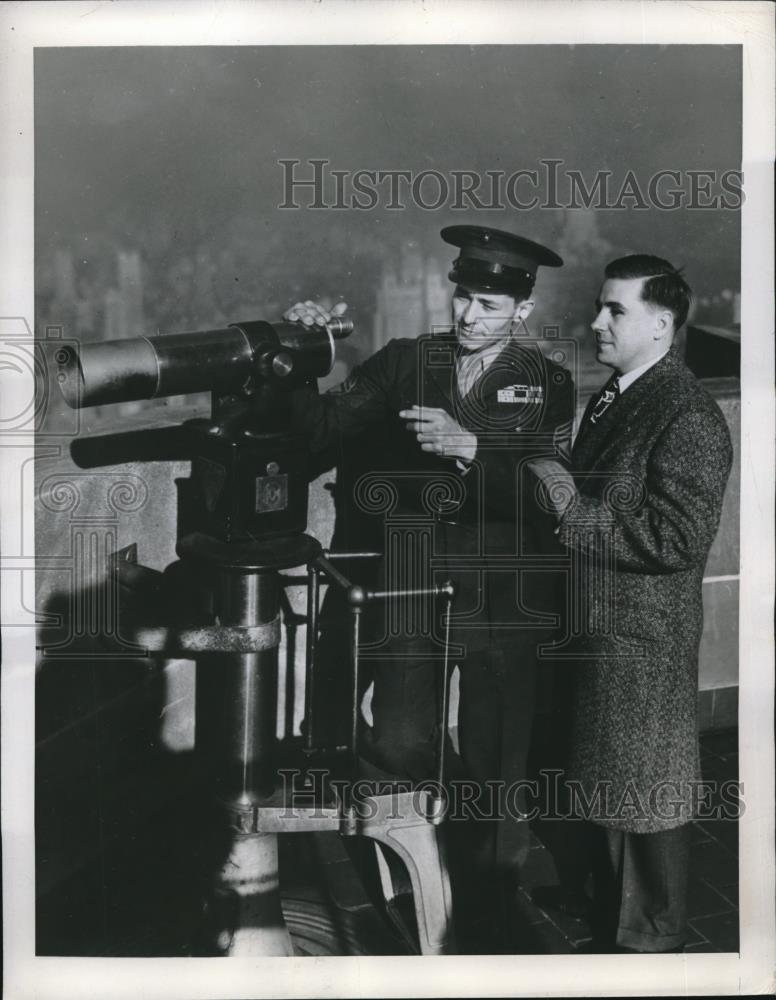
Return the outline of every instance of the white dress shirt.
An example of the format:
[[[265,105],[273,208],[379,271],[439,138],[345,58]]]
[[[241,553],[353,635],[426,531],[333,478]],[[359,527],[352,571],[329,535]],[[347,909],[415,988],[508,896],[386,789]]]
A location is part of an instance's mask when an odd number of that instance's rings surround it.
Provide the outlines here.
[[[620,394],[624,393],[628,387],[666,356],[670,347],[658,357],[624,374],[618,375],[618,385]]]

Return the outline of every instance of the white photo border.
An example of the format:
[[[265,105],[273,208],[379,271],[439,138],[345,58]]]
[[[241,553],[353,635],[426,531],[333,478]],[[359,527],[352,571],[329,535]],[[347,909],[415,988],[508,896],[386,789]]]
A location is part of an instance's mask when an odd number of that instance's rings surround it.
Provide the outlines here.
[[[740,775],[747,808],[740,822],[741,890],[740,954],[643,956],[524,956],[420,958],[88,959],[35,957],[34,830],[34,683],[35,637],[33,623],[2,630],[2,770],[4,985],[7,998],[198,998],[414,996],[747,994],[772,991],[776,954],[774,911],[773,605],[774,423],[773,257],[774,9],[770,2],[615,2],[604,0],[369,0],[274,0],[149,2],[142,0],[5,3],[0,6],[0,219],[0,324],[10,333],[33,329],[33,181],[34,177],[33,56],[35,47],[129,45],[386,44],[730,44],[743,46],[743,161],[745,200],[742,210],[741,509]],[[22,508],[19,479],[35,448],[30,437],[5,435],[0,443],[0,550],[15,579],[34,572],[34,541]],[[22,408],[32,389],[13,372],[1,371],[3,406]],[[3,616],[22,599],[7,586],[2,588]]]

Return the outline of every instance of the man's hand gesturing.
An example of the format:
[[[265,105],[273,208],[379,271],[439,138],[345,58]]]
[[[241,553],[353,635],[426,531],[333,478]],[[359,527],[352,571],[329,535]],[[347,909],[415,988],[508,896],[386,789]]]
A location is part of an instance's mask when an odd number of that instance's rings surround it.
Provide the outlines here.
[[[477,448],[477,439],[474,434],[465,430],[444,409],[414,406],[410,409],[400,411],[399,416],[407,421],[407,429],[415,433],[422,450],[468,463],[474,460]]]

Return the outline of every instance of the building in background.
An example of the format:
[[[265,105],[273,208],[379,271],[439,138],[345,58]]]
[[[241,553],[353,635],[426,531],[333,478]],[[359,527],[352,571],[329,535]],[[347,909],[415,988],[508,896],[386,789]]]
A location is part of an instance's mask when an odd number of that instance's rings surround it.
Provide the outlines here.
[[[398,337],[415,337],[435,329],[449,327],[451,285],[447,278],[447,268],[440,259],[430,256],[424,257],[413,245],[403,245],[397,261],[385,265],[377,292],[373,323],[372,350],[377,351],[391,339]]]
[[[117,254],[118,278],[118,288],[120,308],[120,319],[121,337],[142,337],[146,332],[144,310],[142,272],[140,254],[135,251],[127,251],[119,250]]]

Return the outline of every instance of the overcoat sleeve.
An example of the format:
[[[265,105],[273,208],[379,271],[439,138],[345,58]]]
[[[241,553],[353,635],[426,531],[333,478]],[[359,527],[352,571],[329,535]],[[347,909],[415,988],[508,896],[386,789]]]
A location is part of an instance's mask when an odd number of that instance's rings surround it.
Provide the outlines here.
[[[679,412],[656,441],[649,456],[644,481],[636,486],[632,479],[618,481],[614,475],[600,498],[579,493],[560,521],[559,540],[568,547],[589,550],[591,532],[611,533],[616,564],[622,570],[658,573],[681,571],[705,561],[719,524],[724,492],[732,462],[732,449],[729,433],[722,414],[714,407],[688,405]]]

